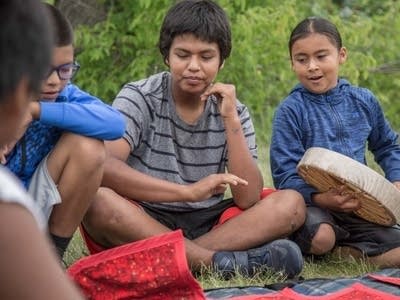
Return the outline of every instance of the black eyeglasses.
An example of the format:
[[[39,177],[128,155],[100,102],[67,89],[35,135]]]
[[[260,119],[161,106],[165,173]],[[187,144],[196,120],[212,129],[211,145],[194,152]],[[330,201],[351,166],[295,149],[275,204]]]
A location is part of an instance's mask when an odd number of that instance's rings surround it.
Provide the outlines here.
[[[73,78],[77,73],[80,67],[80,65],[76,62],[72,62],[74,63],[69,63],[61,65],[51,68],[48,74],[47,79],[55,70],[60,80],[69,80]]]

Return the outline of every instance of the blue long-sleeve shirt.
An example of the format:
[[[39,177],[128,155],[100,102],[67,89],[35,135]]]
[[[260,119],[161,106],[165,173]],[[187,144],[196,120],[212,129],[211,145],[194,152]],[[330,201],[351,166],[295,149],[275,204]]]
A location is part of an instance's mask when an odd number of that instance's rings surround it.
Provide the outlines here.
[[[40,101],[41,111],[40,118],[32,122],[27,129],[24,135],[7,157],[6,167],[10,169],[21,180],[27,188],[31,178],[39,163],[53,148],[64,131],[70,132],[86,136],[103,140],[112,140],[117,139],[123,136],[125,128],[125,120],[120,112],[93,96],[79,89],[76,85],[69,83],[63,90],[57,98],[55,102]]]
[[[372,152],[376,161],[381,167],[390,182],[400,180],[400,149],[397,139],[398,135],[389,125],[376,98],[368,89],[352,86],[345,79],[340,79],[336,87],[324,94],[314,94],[309,92],[299,83],[279,106],[274,115],[272,135],[270,150],[271,170],[275,187],[279,189],[291,188],[300,192],[308,205],[312,205],[311,195],[317,191],[309,185],[297,174],[296,167],[307,149],[311,147],[321,147],[341,153],[366,165],[366,146]]]

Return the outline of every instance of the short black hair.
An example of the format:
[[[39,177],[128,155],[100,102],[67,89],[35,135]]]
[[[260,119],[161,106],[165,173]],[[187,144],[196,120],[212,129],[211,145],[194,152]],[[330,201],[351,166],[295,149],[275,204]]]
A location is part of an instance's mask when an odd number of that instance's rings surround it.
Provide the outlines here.
[[[288,44],[290,56],[291,56],[292,48],[293,44],[299,39],[304,38],[313,33],[318,33],[326,36],[331,42],[338,50],[342,47],[342,41],[341,36],[337,28],[333,23],[326,19],[319,17],[312,16],[305,19],[298,23],[291,33]]]
[[[45,12],[39,0],[14,0],[10,1],[0,1],[0,64],[2,69],[0,75],[0,101],[15,90],[22,79],[26,79],[29,85],[31,91],[37,93],[40,89],[41,83],[49,69],[53,44]]]
[[[70,22],[67,18],[59,9],[54,6],[47,3],[43,3],[50,22],[53,33],[53,37],[54,41],[56,47],[59,47],[73,45],[73,30],[72,26]]]
[[[232,46],[231,43],[231,31],[228,18],[224,10],[218,5],[212,1],[208,0],[185,0],[180,1],[170,8],[165,17],[160,32],[159,45],[159,49],[165,61],[167,60],[172,42],[175,37],[185,34],[191,34],[204,41],[212,43],[217,43],[220,51],[221,65],[230,54]]]

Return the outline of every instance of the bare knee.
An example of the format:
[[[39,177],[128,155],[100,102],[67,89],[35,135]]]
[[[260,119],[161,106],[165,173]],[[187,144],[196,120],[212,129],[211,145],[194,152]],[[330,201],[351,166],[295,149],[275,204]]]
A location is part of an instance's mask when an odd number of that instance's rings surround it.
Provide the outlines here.
[[[335,244],[335,233],[331,225],[327,224],[321,224],[311,242],[311,247],[310,252],[311,254],[320,255],[324,254],[332,250]]]
[[[277,199],[277,203],[279,206],[278,211],[284,218],[290,222],[290,231],[292,232],[296,230],[303,225],[305,221],[306,213],[306,208],[304,200],[301,194],[294,190],[288,190],[282,190],[277,192],[271,195],[276,194]]]
[[[100,140],[75,134],[68,134],[68,138],[70,139],[71,151],[73,155],[74,159],[79,160],[80,165],[83,169],[86,165],[89,169],[102,167],[105,161],[106,155],[105,149],[104,142]]]
[[[281,190],[267,196],[265,204],[267,204],[268,208],[276,213],[284,224],[280,225],[286,228],[286,235],[290,234],[302,226],[305,221],[306,212],[306,208],[305,203],[301,194],[294,190]],[[262,201],[258,203],[262,203]]]
[[[83,220],[83,224],[88,228],[102,228],[107,227],[107,223],[114,218],[114,211],[110,202],[110,198],[112,191],[107,188],[99,188],[88,209],[85,215]]]

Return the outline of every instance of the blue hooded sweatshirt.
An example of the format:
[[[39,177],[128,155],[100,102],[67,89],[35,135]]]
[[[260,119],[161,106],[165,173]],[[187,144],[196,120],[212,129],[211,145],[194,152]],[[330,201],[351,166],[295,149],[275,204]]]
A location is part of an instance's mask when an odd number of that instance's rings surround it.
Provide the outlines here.
[[[289,95],[279,106],[274,115],[272,135],[270,150],[271,170],[275,187],[279,189],[294,189],[301,193],[308,205],[312,205],[311,195],[318,191],[309,185],[297,174],[296,167],[307,149],[311,147],[321,147],[341,153],[366,165],[366,151],[367,147],[373,154],[376,161],[384,172],[387,179],[392,182],[400,180],[400,148],[397,142],[398,135],[389,125],[375,96],[367,89],[354,86],[344,79],[340,79],[336,87],[323,94],[314,94],[305,89],[303,85],[299,84],[293,89]]]

